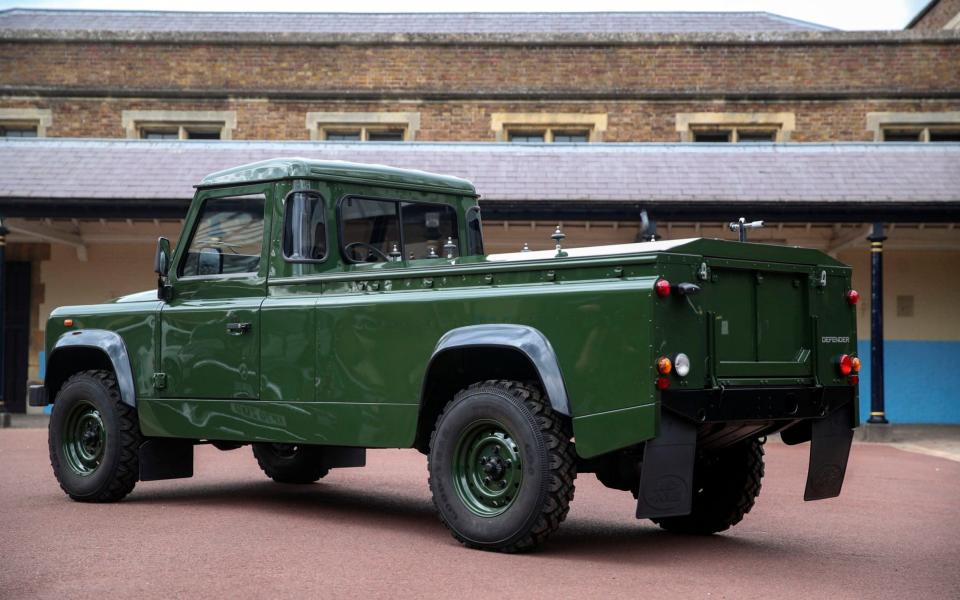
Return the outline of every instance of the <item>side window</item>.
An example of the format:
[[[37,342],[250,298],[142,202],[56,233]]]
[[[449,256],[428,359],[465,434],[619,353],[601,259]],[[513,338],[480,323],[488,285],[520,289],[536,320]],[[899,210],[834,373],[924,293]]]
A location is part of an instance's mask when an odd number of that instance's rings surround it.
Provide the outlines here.
[[[326,258],[327,244],[324,200],[318,194],[309,192],[295,192],[288,196],[285,206],[283,241],[283,254],[286,259],[293,261],[320,261]]]
[[[467,246],[467,255],[484,255],[480,210],[478,206],[473,206],[466,212]]]
[[[408,259],[414,259],[446,257],[448,253],[444,246],[450,241],[459,249],[456,213],[454,207],[438,204],[403,203],[401,209],[403,226],[404,256]],[[459,256],[458,250],[450,250],[453,256]]]
[[[340,216],[342,228],[342,240],[344,257],[347,261],[356,263],[369,262],[385,262],[391,259],[391,253],[401,252],[400,228],[396,202],[356,198],[345,198],[340,206]]]
[[[179,272],[180,277],[244,273],[254,273],[259,269],[263,231],[264,199],[263,195],[206,199],[203,205]]]

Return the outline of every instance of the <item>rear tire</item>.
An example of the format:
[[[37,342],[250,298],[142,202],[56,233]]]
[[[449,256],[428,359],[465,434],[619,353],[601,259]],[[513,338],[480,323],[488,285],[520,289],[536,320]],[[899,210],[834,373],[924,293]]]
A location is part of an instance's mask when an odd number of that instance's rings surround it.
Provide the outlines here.
[[[136,410],[122,402],[114,373],[104,370],[87,370],[69,377],[56,395],[49,424],[48,445],[51,465],[61,488],[73,500],[85,502],[117,502],[131,492],[139,478],[139,447],[143,440]]]
[[[441,520],[457,540],[469,547],[494,551],[515,552],[533,549],[549,537],[565,518],[574,495],[576,464],[568,419],[554,412],[538,388],[513,381],[486,381],[472,385],[456,394],[440,416],[432,435],[428,460],[429,482],[434,504]]]
[[[764,468],[762,443],[757,438],[698,456],[694,469],[694,494],[691,514],[684,516],[653,519],[662,529],[675,532],[705,535],[723,531],[740,522],[752,508],[760,491]]]
[[[322,449],[315,446],[291,444],[257,443],[252,445],[253,453],[260,467],[267,476],[279,483],[298,484],[312,484],[327,475],[328,469],[323,464]]]

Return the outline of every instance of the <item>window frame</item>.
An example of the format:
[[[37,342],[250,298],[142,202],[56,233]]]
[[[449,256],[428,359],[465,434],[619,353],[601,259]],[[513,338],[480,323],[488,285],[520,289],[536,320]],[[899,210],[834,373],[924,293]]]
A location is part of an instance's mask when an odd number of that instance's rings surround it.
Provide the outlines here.
[[[415,140],[420,129],[420,112],[306,112],[305,125],[312,141],[326,141],[326,131],[360,130],[360,139],[353,143],[368,142],[366,130],[381,131],[402,131],[402,139],[398,142],[409,142]]]
[[[35,138],[43,138],[47,137],[47,129],[52,125],[52,110],[39,108],[0,108],[0,127],[11,129],[33,129],[35,133]]]
[[[792,135],[796,128],[796,113],[788,112],[771,113],[749,112],[684,112],[675,114],[675,128],[682,143],[696,143],[695,136],[697,131],[706,131],[729,130],[731,137],[730,143],[739,143],[737,134],[737,130],[765,131],[774,131],[773,142],[757,142],[778,144],[790,142]]]
[[[338,199],[336,208],[337,231],[339,252],[345,264],[350,265],[378,264],[407,263],[411,261],[432,260],[449,260],[440,255],[436,259],[428,258],[420,258],[410,259],[405,254],[406,242],[403,224],[403,216],[402,212],[404,203],[411,204],[446,207],[453,211],[455,219],[454,230],[457,234],[456,244],[457,248],[457,258],[463,257],[462,246],[463,240],[460,239],[460,213],[455,206],[441,202],[426,202],[377,197],[360,194],[345,194]],[[396,261],[377,262],[369,263],[350,259],[345,251],[344,221],[342,215],[343,204],[350,199],[395,203],[397,209],[396,215],[400,240],[400,259]]]
[[[194,218],[190,233],[179,257],[175,271],[176,281],[185,281],[183,282],[206,280],[241,279],[253,279],[261,276],[260,272],[265,262],[263,237],[267,227],[267,212],[268,198],[264,190],[246,194],[213,195],[203,198]],[[257,271],[246,271],[238,273],[223,273],[211,275],[183,275],[183,269],[189,256],[191,246],[201,222],[204,210],[210,201],[238,198],[253,197],[260,198],[263,203],[263,213],[262,217],[260,258]]]
[[[221,141],[225,140],[225,123],[194,123],[182,122],[178,123],[170,122],[138,122],[136,128],[138,135],[138,139],[149,141],[157,141],[146,137],[147,132],[169,132],[176,131],[176,141],[190,141],[189,132],[216,133],[220,136],[215,140],[192,140],[195,141]]]
[[[121,114],[121,124],[128,139],[138,139],[145,140],[142,133],[146,129],[176,129],[178,133],[178,141],[188,140],[186,130],[195,130],[208,132],[215,131],[219,132],[219,141],[232,139],[233,133],[237,126],[237,120],[236,111],[170,110],[123,110]]]
[[[481,210],[478,205],[472,205],[464,212],[464,225],[466,233],[465,243],[469,252],[466,256],[485,256],[484,239],[483,240]],[[477,240],[479,243],[479,255],[472,252],[473,248],[473,244],[471,243],[472,235],[470,226],[471,220],[471,214],[476,214],[477,230]]]
[[[330,254],[330,236],[329,225],[327,217],[327,205],[326,198],[317,190],[308,189],[306,190],[292,190],[285,195],[283,199],[283,211],[281,225],[281,234],[280,255],[284,262],[292,264],[320,264],[325,263],[329,260]],[[319,259],[298,259],[287,257],[286,250],[287,214],[290,206],[292,203],[288,201],[294,194],[303,194],[315,196],[320,200],[322,209],[324,216],[324,234],[327,241],[324,256]]]
[[[586,132],[586,142],[562,142],[566,143],[601,143],[607,128],[607,113],[564,113],[539,112],[535,113],[491,113],[491,129],[497,142],[510,142],[511,132],[520,133],[527,131],[544,131],[544,143],[553,143],[554,132],[568,133],[573,132]]]

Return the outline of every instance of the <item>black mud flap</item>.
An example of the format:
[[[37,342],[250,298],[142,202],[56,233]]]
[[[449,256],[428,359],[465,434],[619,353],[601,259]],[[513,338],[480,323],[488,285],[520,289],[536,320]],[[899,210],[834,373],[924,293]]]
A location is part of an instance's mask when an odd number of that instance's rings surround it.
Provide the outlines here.
[[[840,494],[844,478],[853,436],[852,421],[852,404],[847,404],[823,418],[813,421],[808,472],[804,500],[809,501],[836,497]]]
[[[660,435],[645,444],[640,480],[636,518],[656,518],[687,515],[692,511],[693,475],[696,450],[697,429],[695,425],[665,410],[661,413]]]
[[[193,451],[194,443],[190,440],[155,438],[146,440],[139,448],[139,458],[140,480],[145,481],[181,478],[188,478],[193,476]]]
[[[323,463],[325,467],[330,469],[334,468],[363,467],[366,465],[366,449],[364,448],[333,446],[324,446],[322,453]]]

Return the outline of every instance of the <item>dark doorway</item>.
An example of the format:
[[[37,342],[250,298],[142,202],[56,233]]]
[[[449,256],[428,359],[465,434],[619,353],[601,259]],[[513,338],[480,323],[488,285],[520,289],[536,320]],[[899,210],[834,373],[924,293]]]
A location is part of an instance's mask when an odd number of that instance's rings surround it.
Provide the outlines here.
[[[4,399],[7,412],[18,413],[25,413],[30,328],[29,324],[31,281],[31,264],[27,262],[6,262],[5,296],[3,369]]]

